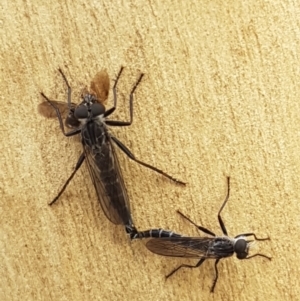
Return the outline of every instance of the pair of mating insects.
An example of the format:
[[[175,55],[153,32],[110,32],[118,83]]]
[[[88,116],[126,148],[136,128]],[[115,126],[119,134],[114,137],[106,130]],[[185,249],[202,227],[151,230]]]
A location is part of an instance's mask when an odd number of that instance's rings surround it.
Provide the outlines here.
[[[253,233],[239,234],[233,238],[229,237],[223,221],[221,217],[221,213],[229,198],[230,190],[230,179],[227,177],[227,195],[218,213],[218,220],[224,236],[217,236],[211,231],[195,223],[178,210],[180,215],[210,237],[189,237],[164,229],[153,229],[146,231],[138,231],[132,220],[129,201],[114,147],[116,145],[132,160],[163,175],[178,184],[185,185],[185,183],[176,179],[159,169],[137,159],[125,145],[109,132],[108,126],[130,126],[133,119],[133,95],[142,79],[142,73],[132,89],[129,97],[130,121],[126,122],[107,119],[115,110],[117,105],[117,85],[124,67],[121,67],[114,84],[113,89],[114,106],[107,111],[102,103],[107,99],[110,85],[108,74],[104,71],[98,72],[90,84],[90,91],[82,94],[82,102],[78,105],[71,102],[71,88],[64,74],[60,68],[59,71],[67,85],[68,95],[67,103],[50,100],[44,93],[40,93],[46,101],[40,104],[38,108],[40,113],[47,117],[57,116],[63,134],[68,137],[80,134],[84,151],[81,155],[72,173],[58,194],[49,205],[55,203],[61,195],[85,159],[101,206],[106,216],[112,223],[124,226],[131,239],[151,238],[146,244],[147,248],[156,254],[173,257],[196,258],[201,260],[194,266],[182,264],[165,277],[168,278],[181,268],[197,268],[207,259],[215,259],[215,277],[210,291],[213,292],[218,279],[218,271],[217,267],[219,260],[236,254],[238,259],[248,259],[258,256],[272,260],[268,256],[259,253],[249,256],[249,249],[254,240],[247,240],[247,237],[252,236],[258,241],[270,240],[268,238],[259,238]],[[65,125],[72,130],[66,133],[62,117],[66,113]]]

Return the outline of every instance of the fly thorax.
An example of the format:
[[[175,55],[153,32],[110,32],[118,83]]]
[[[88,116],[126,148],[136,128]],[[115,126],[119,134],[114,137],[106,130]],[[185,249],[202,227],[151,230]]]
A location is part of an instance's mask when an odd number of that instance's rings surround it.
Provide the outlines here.
[[[107,128],[104,122],[104,115],[99,115],[95,120],[95,121],[98,125],[98,128],[99,130],[97,139],[99,144],[102,145],[107,142]]]
[[[245,259],[248,255],[249,250],[249,246],[248,241],[247,241],[243,238],[240,237],[236,239],[234,243],[234,252],[235,252],[238,259]]]
[[[216,237],[212,242],[212,247],[217,248],[215,249],[222,248],[223,248],[225,244],[227,245],[231,245],[231,241],[229,237],[225,236],[219,236],[221,237]]]
[[[87,119],[85,120],[85,124],[82,125],[81,132],[82,144],[87,145],[92,149],[94,153],[98,153],[99,154],[103,151],[102,146],[107,143],[107,136],[105,124],[100,121],[103,116],[98,116],[95,118],[91,119]]]

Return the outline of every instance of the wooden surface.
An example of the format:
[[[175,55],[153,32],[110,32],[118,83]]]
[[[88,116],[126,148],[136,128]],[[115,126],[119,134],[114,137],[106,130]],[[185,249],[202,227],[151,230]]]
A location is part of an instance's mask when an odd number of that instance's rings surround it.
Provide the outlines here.
[[[300,27],[300,4],[296,1],[228,1],[228,5],[221,1],[9,1],[3,0],[0,5],[1,72],[0,167],[0,257],[0,300],[277,300],[299,300],[299,256],[300,120]],[[146,73],[134,99],[134,124],[128,128],[113,129],[116,136],[129,147],[137,157],[187,182],[188,186],[183,188],[136,164],[120,153],[119,157],[131,202],[133,217],[138,228],[163,227],[191,235],[202,235],[174,212],[179,209],[196,222],[221,235],[216,214],[226,194],[226,176],[231,176],[231,197],[223,215],[229,233],[233,236],[243,232],[254,232],[261,237],[270,235],[271,241],[257,243],[252,252],[260,252],[274,257],[271,262],[260,258],[241,262],[235,257],[220,262],[218,283],[214,294],[209,294],[214,276],[213,261],[205,262],[201,268],[180,271],[165,282],[164,276],[181,263],[196,261],[162,257],[149,252],[142,242],[129,243],[122,227],[115,226],[106,219],[98,203],[86,166],[82,167],[57,204],[49,208],[47,204],[56,194],[72,171],[82,149],[77,138],[66,139],[60,131],[56,119],[45,119],[37,113],[37,106],[42,100],[40,90],[51,98],[65,101],[65,87],[57,71],[58,66],[63,68],[73,88],[73,100],[78,103],[81,90],[100,69],[106,68],[112,80],[122,65],[126,67],[119,86],[119,105],[114,119],[128,119],[128,98],[130,90],[141,72]],[[112,105],[112,92],[107,103]]]

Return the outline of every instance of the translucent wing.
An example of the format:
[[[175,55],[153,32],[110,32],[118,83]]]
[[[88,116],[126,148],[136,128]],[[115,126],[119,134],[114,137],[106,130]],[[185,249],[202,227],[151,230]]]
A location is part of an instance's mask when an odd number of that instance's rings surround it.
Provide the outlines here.
[[[38,110],[39,114],[47,118],[57,118],[57,115],[55,110],[46,100],[38,105]],[[51,100],[51,101],[59,110],[63,119],[64,119],[68,116],[69,112],[70,109],[74,111],[77,104],[71,103],[71,107],[69,110],[68,104],[65,102],[55,101]]]
[[[102,70],[96,74],[92,80],[90,85],[91,93],[95,93],[99,101],[99,102],[103,103],[107,99],[109,92],[110,86],[110,82],[108,74],[106,71],[107,70]]]
[[[207,237],[203,238],[199,237],[172,237],[168,238],[159,238],[151,239],[146,243],[146,247],[152,252],[160,255],[173,257],[196,258],[203,258],[201,257],[210,258],[219,258],[218,254],[211,251],[210,248],[214,242],[215,238],[211,238]]]
[[[106,130],[104,133],[103,128],[99,130],[99,125],[96,121],[90,124],[89,133],[94,133],[94,137],[101,137],[102,141],[99,141],[95,144],[85,143],[84,146],[89,171],[95,188],[97,193],[98,199],[106,216],[112,223],[125,225],[132,224],[131,220],[129,202],[116,154],[109,135]],[[85,127],[82,130],[82,135],[84,139],[87,137]]]
[[[65,125],[69,128],[75,128],[79,127],[80,123],[75,117],[74,115],[74,111],[76,107],[76,104],[72,103],[71,104],[70,109],[68,105],[68,104],[64,102],[56,101],[51,100],[51,102],[55,107],[59,109],[61,116],[65,121]],[[55,109],[51,106],[49,102],[46,101],[41,103],[38,106],[38,113],[47,118],[56,118],[58,117]]]

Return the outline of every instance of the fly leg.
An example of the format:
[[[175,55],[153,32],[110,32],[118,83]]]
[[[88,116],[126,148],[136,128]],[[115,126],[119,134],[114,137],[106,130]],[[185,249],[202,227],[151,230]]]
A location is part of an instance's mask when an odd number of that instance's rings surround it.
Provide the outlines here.
[[[206,228],[202,226],[198,225],[189,218],[182,213],[180,212],[182,211],[177,210],[177,213],[180,214],[180,215],[191,223],[201,231],[212,236],[216,236],[213,232]]]
[[[119,140],[115,137],[113,136],[111,136],[111,138],[124,153],[131,159],[137,163],[150,169],[168,178],[174,182],[175,182],[178,184],[185,186],[187,184],[171,176],[165,172],[151,165],[137,159],[136,158],[132,152]]]
[[[174,270],[167,275],[166,274],[166,279],[168,279],[170,277],[181,268],[196,268],[200,266],[205,260],[207,258],[201,258],[198,263],[194,266],[193,265],[189,265],[183,264],[174,269]]]
[[[50,206],[56,202],[64,191],[78,170],[81,166],[85,158],[85,154],[83,153],[82,153],[76,165],[74,170],[70,176],[67,180],[62,188],[55,198],[49,203]]]

